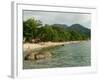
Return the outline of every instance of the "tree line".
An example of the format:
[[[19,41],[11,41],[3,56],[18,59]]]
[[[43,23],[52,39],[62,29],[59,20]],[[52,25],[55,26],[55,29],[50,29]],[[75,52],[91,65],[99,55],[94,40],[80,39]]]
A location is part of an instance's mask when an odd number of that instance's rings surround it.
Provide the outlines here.
[[[34,19],[36,18],[31,18],[25,21],[23,21],[23,36],[24,42],[44,42],[48,41],[57,42],[69,41],[80,40],[85,40],[90,39],[90,30],[88,33],[75,30],[76,29],[71,29],[68,27],[64,27],[60,26],[58,27],[57,25],[51,24],[53,25],[45,24],[43,25],[41,21],[39,20]]]

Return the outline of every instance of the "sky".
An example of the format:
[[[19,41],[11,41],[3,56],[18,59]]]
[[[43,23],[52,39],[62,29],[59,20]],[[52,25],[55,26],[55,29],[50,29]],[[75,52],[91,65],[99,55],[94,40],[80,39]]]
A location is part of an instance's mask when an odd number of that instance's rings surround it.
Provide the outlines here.
[[[91,14],[87,13],[82,13],[68,12],[54,12],[40,11],[34,11],[24,10],[23,13],[23,20],[25,21],[29,19],[29,18],[33,18],[33,17],[37,20],[43,21],[41,22],[44,24],[65,24],[69,26],[71,26],[73,24],[80,24],[84,26],[84,27],[91,28]]]

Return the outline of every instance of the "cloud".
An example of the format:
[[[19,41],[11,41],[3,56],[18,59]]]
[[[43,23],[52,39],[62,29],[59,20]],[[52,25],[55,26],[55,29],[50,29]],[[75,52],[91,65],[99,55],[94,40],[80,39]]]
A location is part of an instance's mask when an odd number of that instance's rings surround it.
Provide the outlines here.
[[[24,20],[26,20],[30,18],[35,17],[37,19],[42,21],[44,25],[45,24],[65,24],[71,26],[69,25],[76,24],[77,23],[89,28],[91,27],[91,14],[81,13],[71,13],[67,12],[69,13],[65,12],[67,13],[63,12],[53,12],[39,11],[24,11],[24,15],[22,16],[24,16]]]

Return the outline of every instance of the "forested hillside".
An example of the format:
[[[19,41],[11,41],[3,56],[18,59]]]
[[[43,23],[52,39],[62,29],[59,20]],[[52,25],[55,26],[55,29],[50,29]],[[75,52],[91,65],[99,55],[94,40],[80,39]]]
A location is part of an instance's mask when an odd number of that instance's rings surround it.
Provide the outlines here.
[[[39,20],[37,20],[33,18],[29,19],[28,20],[23,22],[23,35],[25,42],[44,42],[48,41],[57,42],[69,41],[82,40],[86,40],[90,39],[91,30],[85,27],[80,24],[74,24],[70,26],[68,26],[65,24],[51,24],[53,25],[45,24],[41,24],[43,23]]]

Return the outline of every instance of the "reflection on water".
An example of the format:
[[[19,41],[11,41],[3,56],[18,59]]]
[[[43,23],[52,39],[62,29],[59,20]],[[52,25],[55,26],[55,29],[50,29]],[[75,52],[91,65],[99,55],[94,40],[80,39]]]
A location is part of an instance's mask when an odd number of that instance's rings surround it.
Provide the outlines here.
[[[48,49],[44,49],[47,50],[53,53],[53,57],[51,59],[45,60],[45,59],[33,61],[25,61],[24,59],[23,63],[23,67],[24,69],[28,69],[43,68],[48,68],[63,67],[71,67],[86,66],[90,66],[91,64],[91,56],[90,58],[91,54],[90,50],[91,48],[90,41],[87,41],[83,42],[71,44],[69,44],[62,46],[56,47]]]

